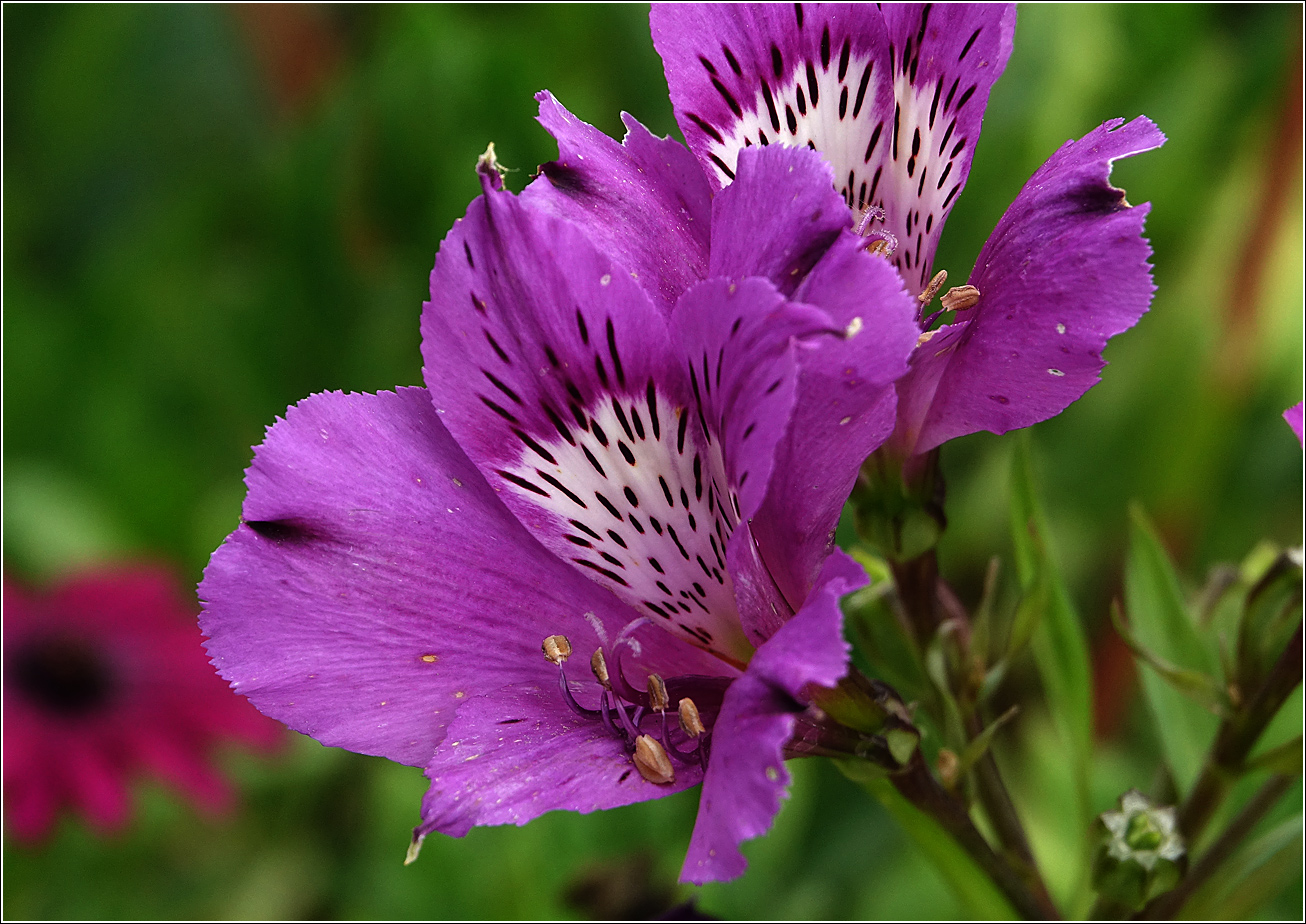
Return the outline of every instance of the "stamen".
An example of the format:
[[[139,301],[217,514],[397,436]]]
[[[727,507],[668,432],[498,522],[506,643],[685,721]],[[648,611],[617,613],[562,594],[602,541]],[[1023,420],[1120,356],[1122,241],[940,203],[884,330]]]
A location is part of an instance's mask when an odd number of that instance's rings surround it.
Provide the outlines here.
[[[669,704],[665,683],[658,674],[654,673],[648,676],[647,689],[651,709],[660,712],[665,711]]]
[[[560,666],[571,656],[572,649],[568,639],[562,635],[551,635],[544,640],[541,646],[545,656],[548,660]]]
[[[648,676],[647,683],[647,691],[650,703],[650,708],[658,712],[660,716],[662,734],[661,738],[664,743],[670,745],[666,713],[669,701],[664,681],[658,674],[653,673]]]
[[[679,700],[679,716],[681,729],[692,739],[697,738],[705,733],[706,729],[702,721],[697,708],[692,699],[686,697]]]
[[[591,659],[591,669],[596,679],[606,690],[611,691],[611,686],[610,679],[605,659],[601,648],[595,650]]]
[[[960,286],[952,289],[942,297],[941,302],[945,310],[964,311],[974,307],[980,299],[981,294],[976,287],[970,285]]]
[[[647,735],[641,735],[636,738],[635,749],[632,760],[642,776],[650,782],[657,784],[669,784],[675,781],[674,769],[666,752],[657,740]]]
[[[923,307],[929,305],[933,300],[947,280],[947,274],[946,270],[940,270],[933,277],[925,289],[917,298]]]

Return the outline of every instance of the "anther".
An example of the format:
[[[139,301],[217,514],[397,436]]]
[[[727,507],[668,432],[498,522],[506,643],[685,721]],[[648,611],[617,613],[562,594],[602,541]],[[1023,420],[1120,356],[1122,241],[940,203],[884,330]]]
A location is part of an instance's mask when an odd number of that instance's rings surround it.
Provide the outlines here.
[[[611,690],[610,678],[602,649],[596,649],[591,658],[591,669],[597,681],[607,690]]]
[[[917,298],[923,307],[931,303],[947,280],[947,274],[946,270],[941,270],[933,276],[924,291],[923,290]]]
[[[877,255],[890,256],[896,248],[897,238],[890,233],[885,231],[870,241],[866,248],[867,253]]]
[[[654,673],[648,676],[647,685],[647,691],[650,702],[650,707],[653,711],[662,712],[666,710],[669,704],[669,700],[664,682],[658,674]]]
[[[685,734],[691,738],[697,738],[707,731],[702,721],[696,706],[691,698],[682,698],[679,702],[679,713],[680,725]]]
[[[666,752],[660,743],[654,738],[648,735],[640,735],[635,742],[635,748],[632,760],[639,772],[647,781],[657,784],[669,784],[675,781],[674,769]]]
[[[541,647],[546,658],[550,661],[560,666],[571,656],[572,649],[568,639],[562,635],[551,635],[544,640]]]
[[[945,310],[964,311],[974,307],[980,299],[981,294],[976,287],[968,285],[950,289],[941,299],[941,304]]]

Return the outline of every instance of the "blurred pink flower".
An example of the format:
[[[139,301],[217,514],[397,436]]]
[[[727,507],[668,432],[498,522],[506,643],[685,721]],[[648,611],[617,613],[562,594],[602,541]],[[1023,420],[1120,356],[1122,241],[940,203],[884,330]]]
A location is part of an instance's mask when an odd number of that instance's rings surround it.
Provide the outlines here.
[[[265,751],[279,743],[282,732],[212,674],[195,621],[196,606],[183,595],[175,575],[162,565],[138,565],[82,571],[41,593],[3,577],[3,794],[7,831],[21,840],[39,840],[51,830],[62,807],[68,805],[104,833],[120,828],[131,818],[129,779],[143,773],[167,781],[209,813],[229,809],[234,793],[212,764],[213,751],[220,742],[239,742]]]

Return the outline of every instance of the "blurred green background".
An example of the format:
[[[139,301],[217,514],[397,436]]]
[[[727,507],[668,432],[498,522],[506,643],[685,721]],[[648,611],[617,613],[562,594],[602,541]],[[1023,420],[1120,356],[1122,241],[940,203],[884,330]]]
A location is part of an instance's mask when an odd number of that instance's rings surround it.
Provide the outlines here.
[[[322,389],[373,390],[420,383],[418,318],[437,244],[478,190],[472,166],[492,140],[516,190],[557,148],[534,120],[533,92],[547,87],[577,115],[619,138],[624,109],[661,134],[677,134],[643,6],[332,7],[4,6],[4,567],[39,581],[89,560],[145,555],[175,559],[193,580],[238,518],[250,448],[285,406]],[[1095,646],[1102,810],[1128,785],[1146,786],[1158,755],[1136,702],[1129,658],[1105,626],[1108,602],[1119,594],[1128,501],[1140,500],[1195,588],[1213,563],[1240,559],[1260,539],[1302,544],[1302,452],[1278,415],[1302,397],[1301,7],[1295,6],[1066,6],[1021,8],[1013,57],[993,93],[970,181],[946,230],[936,266],[961,276],[1018,188],[1058,145],[1111,117],[1148,114],[1171,139],[1163,149],[1117,164],[1114,177],[1134,202],[1149,201],[1157,296],[1150,315],[1109,347],[1104,382],[1060,417],[1033,429],[1034,453],[1058,553]],[[232,755],[229,768],[245,789],[244,810],[225,820],[202,819],[168,792],[142,785],[137,822],[124,837],[102,842],[71,818],[41,847],[4,843],[4,904],[8,917],[585,917],[654,913],[691,896],[712,914],[752,917],[953,917],[962,907],[872,800],[824,763],[791,764],[797,784],[771,835],[746,847],[753,869],[737,882],[694,890],[674,884],[696,809],[696,792],[587,818],[558,813],[519,829],[478,830],[462,841],[433,837],[415,866],[400,865],[425,781],[418,771],[300,741],[270,763]],[[1006,489],[1010,439],[978,434],[944,449],[951,526],[942,549],[944,573],[973,604],[988,556],[1007,553]],[[1031,829],[1056,828],[1056,759],[1034,714],[1002,742],[1023,767]],[[1300,914],[1300,874],[1278,883],[1284,898],[1261,913]]]

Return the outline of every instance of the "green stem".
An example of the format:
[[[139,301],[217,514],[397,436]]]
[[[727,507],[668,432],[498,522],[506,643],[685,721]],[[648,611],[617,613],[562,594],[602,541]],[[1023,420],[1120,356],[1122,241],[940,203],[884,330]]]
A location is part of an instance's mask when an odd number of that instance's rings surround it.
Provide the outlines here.
[[[1302,681],[1303,632],[1300,623],[1296,631],[1257,692],[1242,710],[1222,722],[1211,750],[1194,786],[1178,813],[1179,827],[1190,846],[1196,844],[1207,824],[1225,798],[1234,781],[1242,771],[1245,760],[1261,734],[1290,694]]]
[[[964,805],[942,787],[929,771],[918,750],[904,770],[889,777],[899,793],[920,810],[935,820],[975,861],[1024,918],[1036,920],[1059,920],[1061,915],[1046,893],[1031,889],[1028,882],[1013,867],[998,856],[973,824]]]
[[[975,777],[980,801],[1004,849],[1016,862],[1016,869],[1040,900],[1050,906],[1052,901],[1033,854],[1031,846],[1010,794],[1000,774],[995,758],[990,750],[975,764]],[[977,712],[972,712],[967,720],[967,730],[972,740],[982,732],[981,721]]]

